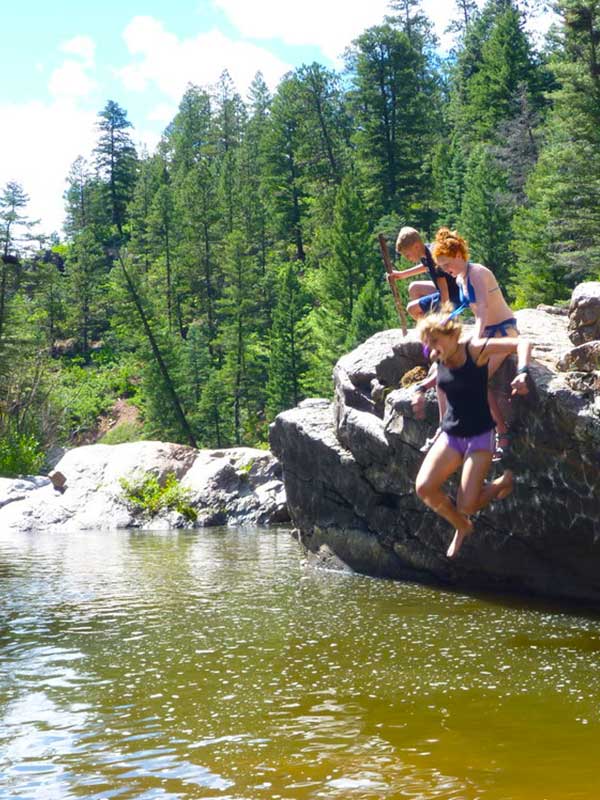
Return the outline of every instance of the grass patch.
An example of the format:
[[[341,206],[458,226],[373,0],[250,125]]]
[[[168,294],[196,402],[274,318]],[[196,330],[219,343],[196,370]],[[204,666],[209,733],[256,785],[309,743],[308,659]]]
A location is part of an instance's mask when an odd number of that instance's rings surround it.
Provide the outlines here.
[[[123,497],[126,503],[132,508],[140,510],[153,517],[164,511],[178,511],[186,520],[194,522],[197,518],[197,513],[190,503],[191,491],[181,486],[174,473],[168,473],[164,485],[160,484],[155,474],[151,472],[147,472],[141,475],[134,475],[130,478],[120,478],[120,484],[123,490]]]
[[[99,439],[99,443],[113,445],[139,441],[143,439],[143,427],[139,422],[131,421],[127,421],[116,425],[116,426],[108,431]]]

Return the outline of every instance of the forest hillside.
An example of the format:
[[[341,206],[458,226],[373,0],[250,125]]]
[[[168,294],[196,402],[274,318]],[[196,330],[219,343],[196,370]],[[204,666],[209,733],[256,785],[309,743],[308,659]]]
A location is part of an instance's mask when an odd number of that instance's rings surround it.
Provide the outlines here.
[[[377,247],[377,233],[384,231],[392,244],[400,225],[413,225],[430,238],[440,224],[456,228],[469,240],[472,259],[492,267],[515,309],[564,302],[578,282],[600,278],[600,4],[594,0],[557,0],[557,23],[536,46],[527,32],[527,8],[510,0],[489,0],[480,11],[472,0],[457,1],[454,51],[442,58],[430,23],[415,0],[395,0],[390,15],[347,45],[344,69],[338,73],[312,62],[286,75],[272,94],[259,73],[244,98],[225,72],[216,86],[189,85],[155,153],[136,152],[127,111],[110,99],[98,115],[96,148],[90,162],[78,157],[67,176],[65,238],[32,237],[27,210],[27,188],[12,182],[0,189],[0,475],[39,471],[52,448],[98,440],[114,442],[151,438],[205,447],[266,446],[268,425],[278,413],[310,395],[331,396],[331,367],[341,355],[375,332],[398,325]]]

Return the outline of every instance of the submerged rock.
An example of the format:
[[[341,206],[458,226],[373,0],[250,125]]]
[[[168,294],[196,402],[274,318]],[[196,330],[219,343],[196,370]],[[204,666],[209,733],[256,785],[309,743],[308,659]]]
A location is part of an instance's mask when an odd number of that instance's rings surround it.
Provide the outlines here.
[[[141,527],[164,529],[197,526],[281,523],[289,520],[280,465],[268,451],[246,448],[216,450],[197,450],[183,445],[148,441],[114,445],[95,444],[72,449],[60,460],[50,478],[0,479],[0,525],[26,531],[56,529],[78,530]],[[152,518],[126,502],[120,479],[133,480],[151,472],[163,485],[169,474],[173,473],[188,494],[188,503],[198,515],[195,523],[176,511],[162,512]]]
[[[504,465],[513,469],[517,480],[512,496],[485,509],[475,517],[475,534],[466,541],[457,559],[451,561],[444,555],[454,531],[418,499],[414,491],[415,478],[423,457],[418,448],[437,426],[437,404],[434,390],[427,394],[426,420],[415,419],[410,403],[411,389],[399,388],[402,376],[410,369],[425,363],[414,330],[405,337],[396,329],[377,334],[338,362],[334,371],[335,401],[311,400],[279,415],[271,429],[271,448],[282,463],[290,513],[304,546],[317,555],[325,547],[352,569],[368,574],[481,589],[523,592],[600,602],[600,412],[596,388],[557,368],[571,348],[566,317],[541,310],[517,311],[519,330],[534,342],[531,391],[527,397],[510,399],[506,388],[500,402],[510,419],[515,441]],[[510,358],[494,378],[495,387],[507,387],[515,368]]]

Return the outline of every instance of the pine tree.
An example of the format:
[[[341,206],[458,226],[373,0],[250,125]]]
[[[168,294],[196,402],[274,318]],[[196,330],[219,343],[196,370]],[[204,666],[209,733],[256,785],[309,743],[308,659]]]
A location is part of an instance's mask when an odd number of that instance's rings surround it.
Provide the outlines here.
[[[285,76],[280,85],[271,105],[270,125],[264,141],[265,166],[264,183],[270,211],[275,225],[275,233],[294,246],[296,259],[305,261],[304,227],[307,210],[306,180],[303,172],[300,154],[302,145],[302,111],[297,77]]]
[[[381,281],[377,281],[374,277],[370,277],[362,288],[353,309],[352,317],[346,343],[347,349],[352,349],[390,324],[388,312],[383,299]]]
[[[273,316],[270,338],[269,378],[267,384],[267,411],[271,419],[282,410],[296,406],[303,396],[301,389],[301,385],[307,369],[308,335],[306,325],[306,320],[310,305],[310,297],[300,282],[295,263],[289,263],[281,267],[278,277],[276,294],[277,298]]]
[[[99,115],[98,127],[99,135],[98,141],[94,151],[96,168],[105,185],[112,224],[116,226],[119,236],[122,237],[127,213],[127,206],[132,197],[136,177],[137,163],[137,155],[129,133],[132,126],[125,111],[115,101],[109,101]]]
[[[181,225],[181,235],[177,254],[180,274],[182,314],[185,321],[206,318],[211,356],[216,366],[218,356],[215,346],[218,330],[217,302],[220,296],[223,278],[218,249],[221,240],[219,227],[221,220],[217,188],[216,166],[211,160],[201,159],[182,180],[178,175],[178,185],[174,188],[175,206],[175,215]]]
[[[536,110],[543,105],[542,91],[543,87],[539,65],[524,27],[523,16],[513,0],[488,0],[480,13],[472,15],[452,72],[452,85],[449,115],[462,146],[469,152],[472,145],[482,141],[490,142],[497,138],[498,126],[504,121],[512,118],[520,112],[522,94],[525,89],[531,107]]]
[[[251,84],[249,101],[250,113],[246,131],[244,144],[239,161],[239,185],[237,190],[239,194],[246,226],[248,241],[253,243],[258,261],[264,281],[266,306],[270,308],[272,296],[266,280],[266,274],[268,251],[273,242],[269,227],[267,193],[264,177],[267,171],[268,157],[265,144],[269,125],[269,112],[271,101],[271,95],[260,71]]]
[[[471,21],[476,16],[478,9],[476,0],[455,0],[455,4],[457,13],[453,20],[446,28],[446,33],[454,33],[463,36],[465,35]]]
[[[339,317],[341,326],[346,329],[351,320],[355,303],[361,290],[369,277],[379,274],[379,263],[373,251],[368,214],[354,179],[348,175],[343,181],[337,194],[332,225],[327,237],[331,255],[324,259],[316,280],[319,299]]]
[[[9,304],[17,291],[22,268],[22,261],[27,254],[27,250],[30,239],[30,231],[35,222],[31,221],[23,211],[30,199],[20,184],[13,182],[8,182],[0,193],[0,347],[5,337],[9,311]]]
[[[471,258],[484,264],[492,270],[501,284],[506,282],[511,258],[510,246],[511,238],[511,211],[506,202],[506,176],[497,166],[488,148],[484,144],[474,147],[467,165],[465,184],[460,221],[460,229],[469,242]]]
[[[432,221],[432,212],[427,198],[431,195],[429,157],[434,141],[431,120],[436,114],[436,84],[428,65],[425,44],[421,37],[388,24],[371,28],[358,37],[348,55],[348,66],[354,83],[349,96],[355,124],[354,142],[368,204],[376,217],[399,210],[417,226],[429,227]]]
[[[108,271],[107,257],[102,246],[96,239],[92,231],[86,228],[78,234],[68,252],[66,262],[66,273],[67,321],[78,341],[79,350],[85,361],[89,362],[91,341],[98,336],[105,326],[106,308],[105,284]]]
[[[436,150],[434,160],[433,172],[434,184],[438,187],[438,216],[436,222],[441,225],[455,227],[459,225],[465,188],[466,158],[465,150],[458,136],[453,136],[449,144],[441,141]]]
[[[249,254],[243,234],[235,229],[227,238],[224,255],[225,261],[224,267],[225,285],[222,298],[219,302],[219,312],[222,319],[219,344],[223,352],[223,361],[219,373],[223,396],[230,417],[234,443],[238,445],[250,442],[257,436],[265,403],[264,395],[266,378],[266,353],[261,345],[256,313],[257,295],[252,291],[260,279],[256,259]]]
[[[128,218],[129,250],[142,260],[146,272],[148,272],[154,256],[154,250],[150,227],[150,213],[154,197],[158,189],[158,180],[156,159],[151,159],[147,154],[142,154],[138,166],[138,177],[133,192],[132,199],[128,206]]]
[[[167,140],[166,144],[172,164],[174,179],[178,182],[183,182],[190,170],[204,161],[209,161],[214,158],[216,151],[215,131],[213,117],[213,101],[207,90],[194,86],[189,86],[183,96],[176,115],[166,132]]]
[[[380,276],[381,270],[373,245],[367,212],[353,179],[348,175],[343,181],[338,192],[335,205],[333,222],[325,237],[329,254],[323,257],[319,269],[308,276],[309,287],[316,299],[316,305],[308,316],[307,323],[311,332],[313,346],[309,357],[310,366],[303,381],[303,390],[307,393],[329,394],[331,369],[336,361],[343,353],[356,302],[363,287],[370,277]]]
[[[182,338],[184,337],[184,327],[178,293],[178,275],[176,257],[178,243],[181,236],[181,229],[177,215],[173,188],[168,166],[165,159],[160,154],[157,158],[157,169],[159,173],[159,184],[152,199],[147,218],[148,233],[153,249],[155,264],[161,275],[159,282],[163,287],[160,297],[164,296],[168,331],[173,332],[176,325]]]
[[[551,65],[561,85],[550,95],[554,106],[549,113],[544,132],[544,140],[536,166],[526,186],[528,205],[519,212],[515,221],[515,247],[518,257],[513,283],[518,304],[537,302],[551,303],[555,299],[565,298],[578,282],[597,275],[600,256],[600,68],[597,49],[600,32],[600,8],[594,3],[583,3],[578,0],[561,0],[556,7],[563,21],[562,34]]]
[[[300,67],[295,74],[298,91],[298,101],[302,112],[299,119],[301,126],[301,139],[300,158],[306,164],[307,174],[314,185],[313,191],[328,185],[339,185],[345,170],[345,163],[350,142],[351,125],[342,96],[339,77],[333,72],[316,63]]]
[[[236,91],[229,74],[225,71],[221,76],[215,91],[216,97],[215,132],[217,147],[218,181],[218,200],[222,215],[222,236],[234,228],[239,206],[236,191],[236,180],[238,151],[242,142],[243,132],[246,120],[246,111],[240,96]]]

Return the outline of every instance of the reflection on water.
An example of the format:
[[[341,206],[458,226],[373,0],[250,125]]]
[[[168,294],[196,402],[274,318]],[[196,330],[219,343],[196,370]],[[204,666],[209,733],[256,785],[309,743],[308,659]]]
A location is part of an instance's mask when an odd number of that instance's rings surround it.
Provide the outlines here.
[[[130,532],[35,535],[0,534],[0,797],[42,800],[70,798],[220,798],[224,800],[303,800],[310,798],[489,800],[561,800],[596,797],[599,712],[600,629],[596,618],[474,598],[423,587],[307,569],[289,532],[244,530],[159,534]]]

